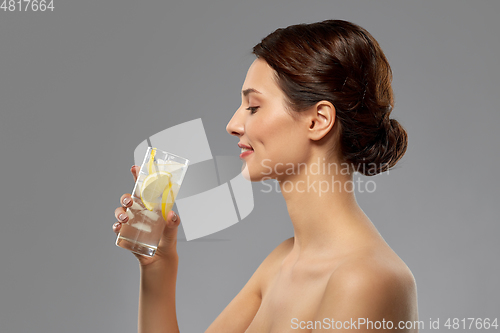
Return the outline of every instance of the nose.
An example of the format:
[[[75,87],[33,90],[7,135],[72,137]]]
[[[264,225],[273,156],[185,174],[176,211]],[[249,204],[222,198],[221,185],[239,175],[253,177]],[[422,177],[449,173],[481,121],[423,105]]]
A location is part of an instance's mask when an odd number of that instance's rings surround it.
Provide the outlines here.
[[[240,112],[241,108],[239,108],[235,113],[229,122],[226,127],[226,131],[231,135],[238,136],[238,137],[243,135],[244,133],[244,123],[243,116],[242,112]]]

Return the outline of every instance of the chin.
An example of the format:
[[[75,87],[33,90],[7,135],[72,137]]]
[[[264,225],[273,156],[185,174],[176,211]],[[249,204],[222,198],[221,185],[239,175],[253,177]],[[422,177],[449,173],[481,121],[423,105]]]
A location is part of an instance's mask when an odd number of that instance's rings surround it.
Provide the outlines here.
[[[251,181],[251,178],[248,167],[246,163],[243,163],[242,168],[242,169],[241,173],[245,179]]]
[[[256,182],[269,179],[271,178],[267,175],[262,174],[260,171],[256,170],[251,171],[248,166],[248,165],[245,161],[242,166],[242,169],[241,173],[245,179],[252,182]]]

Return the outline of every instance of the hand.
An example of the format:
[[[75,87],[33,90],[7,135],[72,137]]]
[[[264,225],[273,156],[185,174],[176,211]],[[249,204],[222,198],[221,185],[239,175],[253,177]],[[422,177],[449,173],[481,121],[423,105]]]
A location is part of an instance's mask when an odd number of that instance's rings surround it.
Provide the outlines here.
[[[177,244],[177,235],[178,227],[180,223],[180,219],[174,211],[170,211],[167,216],[166,224],[157,250],[155,254],[152,258],[140,255],[134,253],[142,266],[146,266],[159,261],[160,260],[167,260],[173,256],[177,256],[177,252],[176,248]],[[113,226],[113,230],[117,235],[122,227],[122,223],[126,223],[129,219],[127,214],[126,209],[132,206],[133,201],[132,200],[131,194],[123,194],[120,199],[121,207],[116,208],[115,213],[115,217],[118,221]],[[131,169],[134,178],[134,182],[136,181],[141,167],[133,165]]]

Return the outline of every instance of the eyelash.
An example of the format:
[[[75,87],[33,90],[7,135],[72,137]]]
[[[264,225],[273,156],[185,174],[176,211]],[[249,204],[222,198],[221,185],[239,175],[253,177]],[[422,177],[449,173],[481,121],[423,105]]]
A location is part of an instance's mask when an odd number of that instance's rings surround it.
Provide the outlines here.
[[[245,110],[247,110],[251,111],[251,114],[255,114],[257,110],[259,107],[259,106],[255,107],[249,107]]]

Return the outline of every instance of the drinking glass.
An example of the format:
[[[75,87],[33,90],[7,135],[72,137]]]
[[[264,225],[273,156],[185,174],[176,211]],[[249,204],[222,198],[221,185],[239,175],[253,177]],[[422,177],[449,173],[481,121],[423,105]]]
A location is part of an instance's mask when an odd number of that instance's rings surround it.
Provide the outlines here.
[[[116,245],[141,255],[151,257],[155,254],[164,229],[167,215],[172,208],[187,170],[189,160],[156,148],[149,147],[144,158],[140,171],[131,196],[134,204],[126,210],[129,220],[123,224],[116,240]]]

